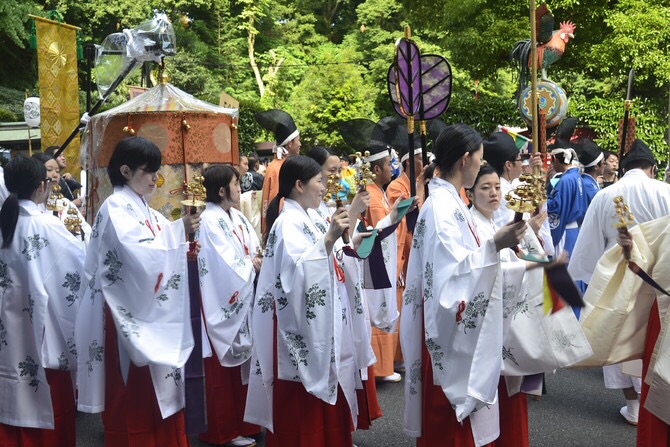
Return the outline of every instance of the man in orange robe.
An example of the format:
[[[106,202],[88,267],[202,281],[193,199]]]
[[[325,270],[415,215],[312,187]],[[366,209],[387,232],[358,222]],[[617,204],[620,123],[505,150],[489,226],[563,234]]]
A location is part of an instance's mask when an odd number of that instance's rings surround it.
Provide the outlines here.
[[[287,112],[277,109],[271,109],[266,111],[256,114],[255,119],[261,126],[275,134],[275,147],[273,148],[274,158],[269,164],[266,170],[262,191],[261,214],[261,233],[266,234],[265,222],[267,209],[270,202],[278,193],[279,185],[279,171],[286,157],[299,154],[301,145],[299,132],[292,118]]]

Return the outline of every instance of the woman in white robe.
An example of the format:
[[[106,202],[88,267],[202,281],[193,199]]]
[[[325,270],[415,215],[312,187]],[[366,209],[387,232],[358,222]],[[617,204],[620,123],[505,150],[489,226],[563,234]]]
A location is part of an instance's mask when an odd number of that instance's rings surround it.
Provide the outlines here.
[[[184,430],[184,381],[183,367],[194,346],[193,337],[201,335],[199,330],[191,330],[186,258],[188,247],[186,234],[196,231],[199,225],[199,215],[188,215],[172,223],[148,206],[147,202],[155,191],[161,159],[160,150],[151,141],[138,137],[131,137],[118,142],[108,165],[108,173],[115,191],[102,205],[96,216],[86,258],[83,300],[78,312],[76,326],[76,341],[79,354],[77,383],[79,392],[78,407],[80,411],[95,413],[103,411],[106,446],[182,446],[188,443]]]
[[[252,346],[251,332],[249,326],[254,294],[254,280],[261,264],[260,243],[252,226],[242,213],[233,207],[240,203],[239,173],[229,165],[214,165],[207,168],[203,174],[206,193],[206,209],[202,212],[200,230],[197,238],[202,247],[198,256],[203,310],[208,336],[214,355],[204,360],[207,410],[207,431],[199,435],[199,439],[212,444],[221,445],[229,442],[234,446],[255,446],[255,440],[246,436],[260,432],[259,426],[243,423]]]
[[[346,397],[355,385],[358,375],[343,355],[343,303],[339,295],[335,267],[334,244],[349,227],[347,212],[341,208],[332,215],[329,227],[324,236],[309,216],[307,210],[319,207],[325,190],[322,180],[321,167],[311,158],[298,155],[286,159],[279,172],[279,192],[270,204],[264,255],[252,317],[252,333],[255,347],[245,417],[245,421],[265,426],[268,430],[265,444],[269,447],[286,446],[351,446],[352,410]],[[282,212],[278,213],[280,199],[284,199]]]
[[[537,268],[543,265],[550,266],[555,263],[543,264],[521,260],[512,249],[500,250],[501,270],[501,288],[494,288],[493,293],[502,294],[503,310],[503,359],[502,376],[498,391],[498,402],[476,413],[479,420],[488,412],[491,429],[498,430],[498,419],[501,432],[495,446],[509,446],[522,447],[528,445],[528,418],[527,399],[520,391],[523,381],[523,376],[552,371],[559,368],[569,366],[593,353],[570,308],[566,306],[557,311],[545,316],[543,302],[543,270]],[[500,177],[491,165],[483,165],[472,187],[465,192],[472,205],[471,211],[477,225],[478,233],[482,240],[492,239],[498,228],[494,220],[495,212],[500,207],[502,194]],[[536,234],[547,215],[543,212],[531,218],[520,247],[525,252],[531,252],[539,259],[546,258]]]
[[[375,418],[375,414],[370,413],[366,400],[373,399],[372,406],[378,405],[376,394],[368,380],[368,367],[376,362],[370,341],[372,335],[366,297],[363,289],[362,262],[356,258],[343,255],[342,248],[346,245],[341,237],[335,243],[334,251],[336,263],[335,268],[338,273],[336,292],[339,296],[343,309],[343,355],[355,363],[347,362],[361,371],[362,389],[356,390],[357,396],[347,396],[353,416],[354,407],[352,402],[356,400],[363,406],[358,408],[357,426],[359,422],[363,428],[369,428],[371,420]],[[325,147],[317,146],[306,154],[322,166],[322,180],[324,187],[328,187],[328,177],[333,174],[339,176],[341,165],[339,158]],[[326,234],[333,215],[336,211],[334,199],[331,199],[328,204],[322,200],[318,208],[308,210],[308,214],[322,235]],[[347,211],[350,222],[356,222],[369,203],[369,193],[364,190],[357,193]],[[369,235],[355,232],[350,237],[349,244],[353,247],[355,238],[359,241],[362,236]]]
[[[500,287],[500,271],[499,250],[517,245],[527,227],[524,222],[508,225],[497,231],[492,239],[480,239],[474,218],[459,196],[460,188],[472,186],[479,170],[483,151],[481,137],[471,128],[460,124],[447,127],[435,141],[436,162],[440,175],[431,180],[429,197],[421,209],[414,233],[401,314],[401,344],[409,376],[405,384],[405,434],[419,438],[416,445],[473,445],[483,445],[496,439],[489,433],[480,433],[470,417],[474,411],[495,402],[502,361],[502,298],[493,292],[493,287]]]
[[[76,205],[71,201],[65,197],[61,197],[55,201],[54,205],[60,209],[53,212],[65,226],[66,220],[70,218],[75,218],[79,219],[80,225],[80,231],[75,236],[80,242],[84,251],[90,239],[91,227],[85,219]],[[51,185],[58,185],[61,179],[60,170],[58,163],[53,157],[44,153],[36,153],[32,156],[44,164],[47,170],[47,177],[51,177]],[[50,212],[45,203],[40,205],[45,212]],[[50,197],[47,197],[46,203],[50,201]]]
[[[84,259],[84,253],[80,245],[56,218],[41,211],[38,205],[44,202],[50,191],[50,180],[42,163],[35,159],[18,156],[10,161],[5,169],[5,179],[10,193],[1,210],[2,246],[0,250],[0,372],[0,445],[75,447],[75,432],[74,389],[71,376],[76,367],[76,352],[74,348],[74,326]]]

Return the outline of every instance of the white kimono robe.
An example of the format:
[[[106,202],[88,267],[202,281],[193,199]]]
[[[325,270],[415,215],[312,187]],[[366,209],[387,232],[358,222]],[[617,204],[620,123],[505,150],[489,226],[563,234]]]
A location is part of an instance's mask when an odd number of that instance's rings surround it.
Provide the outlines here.
[[[363,281],[365,300],[367,302],[368,312],[371,325],[385,332],[393,333],[396,329],[400,315],[398,308],[396,291],[397,283],[397,235],[395,231],[380,242],[381,246],[385,268],[392,287],[381,289],[374,289],[371,284],[366,284],[365,280]],[[381,230],[393,224],[389,213],[384,218],[378,221],[375,228]],[[384,194],[384,200],[386,200],[385,193]],[[371,288],[365,288],[366,285]]]
[[[54,417],[49,386],[46,379],[44,368],[75,371],[76,366],[76,354],[74,339],[74,327],[82,278],[84,251],[75,239],[53,215],[43,213],[33,201],[20,200],[19,216],[13,240],[9,248],[0,249],[0,423],[21,427],[54,429]]]
[[[124,381],[127,377],[130,362],[137,366],[149,366],[156,396],[163,418],[173,415],[184,406],[183,367],[194,346],[190,317],[186,256],[188,245],[182,220],[170,222],[157,212],[149,208],[146,202],[128,187],[116,187],[114,193],[104,202],[95,218],[85,264],[85,287],[82,303],[77,316],[76,341],[79,354],[77,383],[79,391],[78,410],[93,413],[103,411],[105,402],[104,351],[104,303],[109,306],[117,332],[120,363]]]
[[[659,292],[646,283],[626,266],[621,248],[617,245],[605,253],[598,263],[585,297],[589,307],[582,314],[581,322],[595,352],[593,358],[582,363],[600,364],[616,362],[642,357],[645,353],[646,336],[650,310],[655,300],[658,306],[661,328],[650,361],[647,376],[643,378],[650,387],[644,407],[665,422],[670,424],[670,341],[668,326],[670,322],[670,297]],[[665,290],[670,289],[670,215],[638,225],[630,231],[634,243],[631,252],[631,259],[646,272]]]
[[[405,386],[404,432],[411,437],[421,437],[422,403],[422,347],[424,342],[431,358],[435,386],[439,385],[454,409],[458,421],[462,421],[477,409],[495,402],[502,361],[502,299],[500,261],[493,240],[479,240],[474,219],[452,184],[438,177],[430,181],[430,196],[421,209],[415,229],[409,261],[401,317],[400,338],[404,359],[409,371]]]
[[[503,292],[503,366],[501,374],[508,377],[516,377],[548,372],[570,366],[579,361],[591,356],[593,352],[583,332],[570,307],[566,306],[555,312],[545,315],[543,303],[544,293],[544,276],[542,268],[525,271],[525,261],[519,259],[511,249],[505,249],[500,252],[503,280],[502,288]],[[493,222],[486,219],[475,207],[471,210],[477,221],[479,233],[483,239],[492,239],[497,228]],[[533,246],[536,253],[539,249],[541,257],[545,256],[541,249],[532,229],[528,228],[521,245],[523,251],[528,251],[528,246]],[[507,384],[510,397],[518,391],[522,382],[508,379]]]
[[[345,244],[340,237],[336,242],[333,250],[336,255],[337,263],[344,273],[344,282],[337,281],[339,295],[343,305],[343,334],[352,339],[352,348],[354,349],[357,368],[367,373],[367,368],[376,362],[375,356],[370,343],[371,331],[370,321],[363,291],[362,262],[354,257],[343,255],[341,251]],[[322,202],[318,209],[309,209],[307,213],[324,236],[330,224],[331,217],[335,210]]]
[[[358,372],[350,364],[354,360],[343,357],[342,348],[343,318],[343,304],[337,288],[333,254],[327,255],[323,236],[305,210],[294,200],[285,198],[283,209],[268,235],[252,316],[252,331],[255,347],[244,421],[264,426],[274,432],[272,411],[275,355],[273,345],[276,337],[278,379],[302,383],[306,391],[328,404],[336,404],[338,385],[342,387],[345,396],[350,395]],[[274,332],[273,315],[276,315],[277,333]]]
[[[203,308],[209,339],[221,365],[227,367],[239,366],[251,358],[252,350],[252,340],[249,322],[254,296],[254,279],[256,275],[252,261],[259,248],[260,244],[255,232],[248,221],[240,211],[230,207],[230,216],[219,204],[207,203],[202,215],[198,239],[202,247],[198,257]],[[246,383],[248,377],[244,377],[242,382]]]
[[[632,212],[635,225],[665,216],[670,214],[670,185],[650,178],[641,169],[634,169],[629,171],[616,183],[598,192],[594,197],[585,215],[567,270],[575,280],[580,280],[588,284],[599,260],[604,253],[616,244],[617,229],[613,226],[618,220],[615,211],[613,199],[618,196],[622,196]],[[639,379],[622,374],[620,365],[604,366],[605,383],[607,388],[620,389],[634,386],[639,389]],[[587,301],[583,312],[587,314],[591,312],[595,303]],[[591,296],[588,292],[585,299]],[[580,320],[584,321],[585,314]],[[638,338],[645,335],[638,334]]]
[[[76,216],[81,220],[81,228],[83,233],[83,237],[80,235],[75,237],[81,244],[85,251],[89,241],[92,229],[90,225],[83,216],[78,208],[71,201],[66,198],[59,199],[65,208],[57,213],[57,216],[62,223],[65,224],[65,220],[69,217],[68,210],[72,209],[72,210],[76,211]],[[40,204],[40,209],[45,213],[53,214],[53,212],[48,210],[44,204]]]
[[[632,212],[635,224],[631,226],[665,216],[670,214],[670,185],[650,178],[641,169],[634,169],[629,171],[616,183],[600,191],[596,194],[587,211],[568,266],[568,270],[574,280],[579,280],[588,284],[600,258],[605,252],[616,244],[617,229],[613,226],[618,220],[615,211],[613,199],[618,196],[622,196]]]

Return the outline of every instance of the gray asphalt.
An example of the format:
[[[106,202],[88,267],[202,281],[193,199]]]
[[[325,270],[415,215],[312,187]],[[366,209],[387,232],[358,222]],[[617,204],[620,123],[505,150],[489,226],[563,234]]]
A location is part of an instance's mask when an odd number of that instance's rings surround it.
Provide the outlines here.
[[[577,370],[565,370],[547,376],[546,382],[548,393],[538,401],[529,398],[529,420],[530,446],[538,447],[633,447],[635,443],[636,429],[625,422],[618,412],[620,407],[625,403],[621,391],[607,390],[603,388],[602,373],[600,368]],[[384,416],[373,423],[371,430],[354,433],[354,442],[360,447],[410,447],[416,444],[402,433],[402,408],[403,402],[402,383],[397,384],[378,384],[378,393]],[[103,446],[102,426],[99,415],[79,414],[77,420],[77,447],[94,447]],[[192,437],[190,442],[192,447],[211,446]],[[258,436],[258,447],[264,447],[263,434]]]

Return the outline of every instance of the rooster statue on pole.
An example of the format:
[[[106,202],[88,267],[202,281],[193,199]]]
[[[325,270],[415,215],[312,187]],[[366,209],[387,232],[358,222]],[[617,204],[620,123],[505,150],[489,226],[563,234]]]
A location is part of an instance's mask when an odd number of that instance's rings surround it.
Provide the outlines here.
[[[537,66],[541,68],[541,80],[547,80],[546,70],[548,66],[560,59],[564,52],[567,44],[571,38],[574,38],[575,25],[571,21],[561,22],[559,30],[554,30],[554,18],[546,4],[542,3],[537,9],[535,14],[537,47],[536,50]],[[512,60],[516,62],[519,74],[519,92],[526,88],[530,80],[530,67],[531,39],[524,39],[516,43],[511,54]]]

